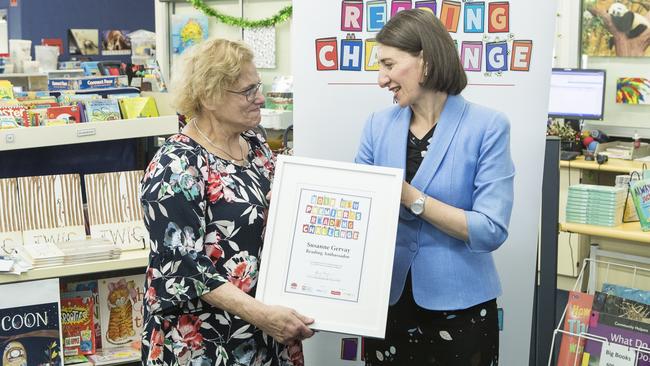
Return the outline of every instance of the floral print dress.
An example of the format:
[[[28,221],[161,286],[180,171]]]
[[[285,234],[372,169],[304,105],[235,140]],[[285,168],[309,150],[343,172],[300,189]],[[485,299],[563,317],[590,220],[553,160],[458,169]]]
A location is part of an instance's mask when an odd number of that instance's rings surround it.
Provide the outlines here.
[[[199,297],[227,282],[254,296],[268,203],[266,199],[274,169],[274,157],[261,136],[249,131],[242,134],[250,146],[249,169],[235,165],[210,153],[189,137],[181,134],[170,137],[156,154],[147,168],[141,187],[145,223],[150,235],[150,253],[145,286],[145,324],[142,339],[142,360],[145,365],[292,365],[286,348],[254,326],[234,315],[210,305]]]

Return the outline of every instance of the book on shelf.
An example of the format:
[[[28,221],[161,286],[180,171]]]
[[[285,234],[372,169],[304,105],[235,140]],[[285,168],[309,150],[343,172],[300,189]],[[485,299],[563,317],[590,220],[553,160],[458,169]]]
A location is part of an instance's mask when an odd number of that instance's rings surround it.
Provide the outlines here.
[[[100,308],[100,315],[102,334],[102,349],[106,350],[122,346],[133,346],[139,344],[143,327],[143,301],[144,293],[143,288],[145,278],[143,274],[102,279],[98,280],[98,289]]]
[[[65,365],[86,366],[94,366],[94,364],[84,355],[75,355],[73,356],[64,356]]]
[[[650,291],[643,290],[635,288],[627,287],[608,283],[604,283],[603,286],[602,292],[610,295],[614,295],[626,299],[635,301],[643,304],[650,305]]]
[[[630,191],[631,197],[634,203],[641,227],[642,231],[650,231],[650,179],[642,179],[630,183]]]
[[[22,231],[22,212],[20,206],[18,192],[18,182],[16,178],[4,178],[0,180],[0,194],[3,198],[0,202],[0,215],[3,219],[0,222],[0,251],[6,253],[11,253],[14,248],[23,244]]]
[[[76,106],[58,106],[47,108],[47,116],[48,120],[62,120],[66,123],[79,123],[81,120],[79,108]]]
[[[612,343],[624,346],[629,350],[642,347],[649,351],[650,339],[650,324],[640,322],[609,314],[596,311],[592,311],[589,326],[589,334],[602,338],[603,342],[590,339],[586,342],[584,350],[582,365],[595,366],[600,366],[605,353],[609,351],[609,347],[604,347],[604,343]],[[639,361],[635,364],[629,362],[629,355],[626,364],[621,361],[621,365],[625,365],[646,366],[650,365],[650,353],[642,352],[638,352],[637,356]],[[618,364],[608,362],[609,365],[615,366]]]
[[[14,97],[13,85],[10,81],[6,80],[0,80],[0,100],[7,99],[13,99]]]
[[[95,355],[88,356],[95,366],[111,365],[116,364],[139,361],[141,357],[141,350],[128,346],[124,347],[119,347],[107,349],[98,349]]]
[[[0,319],[4,319],[0,336],[0,349],[3,365],[61,365],[62,361],[59,292],[59,282],[57,278],[37,281],[31,281],[0,285],[0,293],[2,297],[0,304]]]
[[[93,238],[107,240],[124,250],[144,249],[148,243],[149,239],[148,232],[144,226],[142,206],[139,201],[139,184],[143,176],[143,171],[125,171],[121,172],[90,174],[84,176],[86,194],[88,205],[88,216],[90,227],[90,233]]]
[[[23,177],[18,178],[18,189],[22,214],[23,243],[30,244],[54,243],[84,239],[86,235],[83,215],[81,185],[79,174],[64,174],[60,175],[54,175]]]
[[[597,291],[594,297],[592,308],[595,311],[619,317],[650,324],[650,305],[610,294]]]
[[[86,120],[89,122],[97,122],[115,120],[120,120],[121,116],[118,101],[114,99],[94,99],[90,100],[84,101],[86,112]]]
[[[155,101],[152,97],[136,97],[132,98],[124,98],[119,100],[120,107],[122,114],[125,119],[140,118],[154,117],[158,117],[159,115]]]
[[[98,290],[98,280],[89,280],[87,281],[83,281],[69,282],[62,284],[61,289],[63,293],[72,292],[90,292],[93,297],[93,315],[94,315],[93,319],[95,347],[97,349],[102,349],[102,342],[100,320],[99,295]]]
[[[16,105],[18,104],[11,105],[3,102],[0,106],[0,115],[5,116],[12,117],[19,126],[23,126],[28,127],[29,123],[27,115],[27,109],[22,105]]]
[[[63,353],[65,357],[70,356],[87,355],[95,353],[96,348],[94,322],[94,304],[92,291],[81,291],[79,292],[66,292],[62,294],[61,305],[61,317],[63,337]]]
[[[592,308],[593,296],[585,293],[570,290],[569,294],[563,330],[571,333],[575,335],[565,334],[562,335],[560,349],[556,365],[559,366],[579,366],[582,358],[583,349],[585,342],[584,338],[578,338],[577,334],[587,332],[588,324]]]

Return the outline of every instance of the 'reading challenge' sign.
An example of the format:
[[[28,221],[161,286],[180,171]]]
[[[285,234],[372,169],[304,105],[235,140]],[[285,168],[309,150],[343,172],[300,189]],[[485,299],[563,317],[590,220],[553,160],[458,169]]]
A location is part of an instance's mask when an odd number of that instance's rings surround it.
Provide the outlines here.
[[[533,40],[517,38],[510,25],[510,2],[504,1],[486,2],[482,1],[470,2],[425,0],[412,2],[408,0],[395,0],[389,3],[385,0],[362,1],[358,0],[343,0],[340,9],[340,34],[315,39],[315,64],[318,71],[340,70],[347,71],[379,71],[377,56],[377,43],[374,38],[358,39],[357,32],[378,32],[388,20],[398,12],[406,9],[419,8],[430,11],[440,18],[454,39],[465,71],[470,72],[483,72],[486,77],[499,75],[504,72],[513,71],[529,71],[533,47]]]

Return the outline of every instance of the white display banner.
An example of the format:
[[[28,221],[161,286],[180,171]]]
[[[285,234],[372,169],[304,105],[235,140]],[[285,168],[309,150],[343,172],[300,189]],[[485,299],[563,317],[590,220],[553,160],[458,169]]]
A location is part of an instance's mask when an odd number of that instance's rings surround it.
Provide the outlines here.
[[[515,196],[509,238],[494,254],[504,291],[497,304],[504,309],[504,329],[501,335],[500,364],[507,366],[519,365],[529,357],[537,237],[541,200],[542,167],[543,162],[556,4],[556,1],[417,1],[401,0],[371,1],[365,0],[349,1],[331,0],[316,2],[309,0],[294,0],[292,22],[292,65],[294,77],[294,107],[295,155],[343,161],[353,161],[363,126],[370,113],[392,105],[392,93],[377,86],[377,68],[374,37],[383,24],[397,11],[413,7],[428,7],[444,21],[457,45],[461,60],[468,75],[469,84],[463,95],[466,99],[504,112],[511,121],[511,152],[516,167]],[[319,366],[362,365],[362,361],[353,362],[341,360],[340,346],[341,338],[320,335],[305,343],[306,364]]]

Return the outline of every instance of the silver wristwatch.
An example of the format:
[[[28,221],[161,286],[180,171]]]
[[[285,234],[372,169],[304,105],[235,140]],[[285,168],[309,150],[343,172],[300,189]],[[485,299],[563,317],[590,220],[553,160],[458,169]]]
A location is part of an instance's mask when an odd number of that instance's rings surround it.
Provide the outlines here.
[[[425,208],[426,195],[423,194],[422,196],[417,199],[412,203],[411,204],[409,208],[412,213],[419,216],[420,215],[424,212]]]

